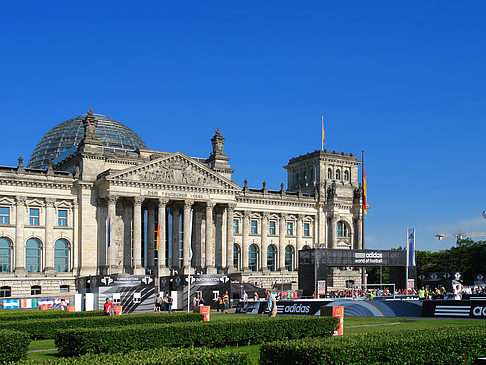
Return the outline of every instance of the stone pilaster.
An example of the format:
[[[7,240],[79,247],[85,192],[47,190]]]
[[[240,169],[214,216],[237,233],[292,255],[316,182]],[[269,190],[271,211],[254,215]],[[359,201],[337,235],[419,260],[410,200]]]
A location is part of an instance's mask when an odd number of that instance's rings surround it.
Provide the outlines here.
[[[26,201],[26,196],[16,196],[16,226],[15,249],[15,276],[26,276],[25,259],[25,251],[24,228],[25,223]]]
[[[261,254],[260,256],[261,266],[260,266],[263,271],[267,271],[267,252],[268,244],[267,239],[269,231],[269,213],[267,212],[263,212],[262,220],[261,241]]]
[[[357,240],[357,249],[363,249],[362,234],[362,219],[360,216],[360,218],[356,220],[356,224]]]
[[[134,272],[132,272],[136,275],[140,275],[144,274],[144,270],[142,266],[141,250],[142,236],[141,237],[142,229],[142,204],[145,198],[141,196],[135,196],[134,199],[134,224],[133,228],[134,236]]]
[[[73,272],[76,276],[79,266],[79,236],[78,238],[79,232],[79,224],[78,220],[79,215],[78,210],[78,204],[75,200],[73,203],[72,215],[73,225],[73,231],[72,254],[72,266]]]
[[[55,209],[54,207],[55,199],[51,198],[47,198],[46,201],[45,231],[45,251],[46,265],[45,270],[46,274],[51,275],[55,273],[54,264],[54,217]]]
[[[234,211],[236,204],[230,203],[227,208],[227,224],[226,247],[226,262],[228,269],[228,273],[232,273],[236,271],[233,264],[234,248],[234,229],[233,225],[234,217]]]
[[[213,220],[213,210],[216,204],[212,202],[207,202],[206,207],[206,231],[205,254],[205,259],[207,271],[208,274],[212,273],[216,273],[215,260],[215,245],[213,225],[214,225]]]
[[[300,214],[299,214],[297,218],[296,243],[295,257],[295,261],[294,270],[298,270],[298,250],[302,250],[303,244],[303,225],[304,215]]]
[[[284,213],[282,213],[280,218],[279,227],[279,250],[278,254],[279,270],[285,270],[285,247],[286,225],[286,221],[287,215]]]
[[[242,271],[249,271],[249,263],[248,257],[249,251],[249,241],[250,223],[250,219],[251,213],[248,211],[244,211],[243,216],[243,227],[242,246],[241,253]]]

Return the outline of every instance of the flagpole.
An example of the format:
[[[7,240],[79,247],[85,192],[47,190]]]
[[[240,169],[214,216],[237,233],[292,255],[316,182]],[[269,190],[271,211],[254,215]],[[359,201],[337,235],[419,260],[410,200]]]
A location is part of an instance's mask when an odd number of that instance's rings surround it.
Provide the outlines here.
[[[362,208],[362,217],[361,226],[362,224],[361,231],[362,247],[360,248],[364,249],[365,247],[365,203],[366,205],[365,199],[365,195],[364,186],[365,182],[364,163],[364,150],[362,150],[362,197],[363,201]],[[365,284],[366,278],[366,274],[365,267],[362,267],[362,284]]]
[[[324,142],[324,130],[323,115],[321,117],[322,127],[321,142],[321,149],[323,152]]]
[[[192,246],[191,248],[192,242],[192,232],[193,210],[191,209],[190,217],[189,232],[189,241],[188,239],[189,244],[189,248],[188,269],[188,288],[187,307],[187,311],[189,314],[190,310],[190,302],[191,282],[191,270],[192,250]]]
[[[409,230],[407,226],[406,231],[406,258],[405,277],[405,284],[406,292],[408,295],[408,274],[409,256],[409,236],[408,238]]]

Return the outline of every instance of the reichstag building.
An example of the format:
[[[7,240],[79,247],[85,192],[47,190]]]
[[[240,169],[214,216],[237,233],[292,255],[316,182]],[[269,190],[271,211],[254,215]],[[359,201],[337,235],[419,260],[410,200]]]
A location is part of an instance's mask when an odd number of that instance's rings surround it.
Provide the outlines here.
[[[358,167],[360,162],[355,155],[326,151],[316,151],[290,159],[286,166],[288,181],[277,191],[268,190],[265,182],[258,188],[237,185],[232,179],[233,170],[223,149],[225,140],[218,128],[211,140],[212,151],[208,157],[190,157],[181,152],[172,153],[149,149],[136,133],[124,125],[105,116],[94,114],[90,109],[87,114],[61,123],[52,129],[39,141],[26,167],[21,157],[16,167],[0,167],[0,294],[4,297],[20,297],[34,295],[56,295],[77,292],[77,278],[90,275],[121,274],[145,274],[148,270],[159,276],[167,276],[173,270],[183,273],[229,273],[233,280],[261,282],[267,285],[276,281],[297,282],[298,251],[319,245],[326,248],[363,249],[361,237],[361,192],[358,182]],[[345,287],[347,281],[361,284],[360,268],[332,268],[329,290]]]

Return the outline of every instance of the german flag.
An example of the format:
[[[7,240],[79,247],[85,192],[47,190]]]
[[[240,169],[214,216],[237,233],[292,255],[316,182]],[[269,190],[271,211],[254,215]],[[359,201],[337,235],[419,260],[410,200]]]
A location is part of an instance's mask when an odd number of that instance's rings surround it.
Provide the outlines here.
[[[322,118],[322,142],[321,149],[322,151],[325,143],[325,135],[324,128],[323,115]]]
[[[157,228],[156,243],[156,251],[160,250],[159,249],[160,233],[160,224],[158,224]]]
[[[363,163],[362,167],[363,171],[363,182],[362,180],[363,186],[363,199],[362,203],[364,214],[367,214],[367,192],[366,181],[365,168]]]

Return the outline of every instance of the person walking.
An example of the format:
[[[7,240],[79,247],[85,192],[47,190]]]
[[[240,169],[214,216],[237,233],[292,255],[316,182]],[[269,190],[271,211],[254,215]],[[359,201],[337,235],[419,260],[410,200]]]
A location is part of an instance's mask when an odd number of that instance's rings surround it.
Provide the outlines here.
[[[272,295],[269,289],[266,291],[267,301],[267,305],[269,312],[269,316],[272,318],[276,317],[277,313],[277,304],[275,296]]]

